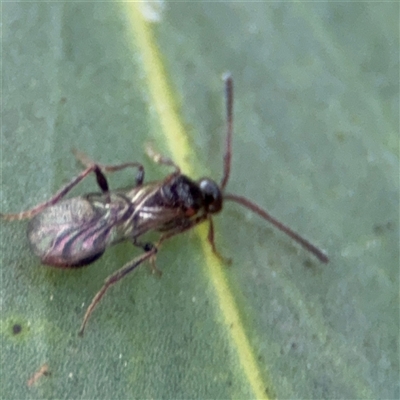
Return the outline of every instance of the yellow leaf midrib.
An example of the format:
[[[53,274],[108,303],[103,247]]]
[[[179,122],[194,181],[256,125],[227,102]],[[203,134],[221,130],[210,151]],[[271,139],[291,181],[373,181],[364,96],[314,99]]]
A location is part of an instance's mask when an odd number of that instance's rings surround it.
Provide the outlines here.
[[[190,151],[189,143],[180,116],[176,113],[175,101],[165,73],[160,54],[153,36],[151,26],[143,17],[140,11],[140,3],[124,3],[127,18],[137,47],[140,53],[142,65],[146,76],[149,95],[158,116],[163,133],[166,137],[173,158],[186,174],[193,175],[194,167],[188,163]],[[221,313],[226,325],[226,331],[230,333],[232,342],[236,349],[239,362],[243,370],[247,380],[254,393],[254,398],[266,399],[265,387],[258,364],[240,317],[238,308],[222,267],[210,250],[207,242],[201,241],[204,254],[204,262],[215,291]],[[196,230],[201,237],[205,237],[207,227],[203,225]],[[180,146],[174,146],[177,142]]]

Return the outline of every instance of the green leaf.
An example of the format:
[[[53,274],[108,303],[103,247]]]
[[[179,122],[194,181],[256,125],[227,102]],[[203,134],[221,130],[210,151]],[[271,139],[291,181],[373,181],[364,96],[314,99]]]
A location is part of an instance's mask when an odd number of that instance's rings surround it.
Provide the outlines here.
[[[117,398],[398,398],[399,266],[398,94],[399,42],[398,21],[399,5],[394,3],[125,3],[3,3],[2,8],[2,67],[1,204],[3,213],[24,210],[44,201],[81,170],[70,150],[76,147],[104,165],[139,160],[146,167],[146,181],[163,179],[169,168],[152,164],[143,153],[147,143],[179,164],[183,172],[197,179],[204,175],[221,180],[225,125],[222,73],[230,70],[235,80],[233,163],[227,191],[248,197],[327,252],[331,261],[325,265],[246,209],[229,202],[214,220],[218,250],[234,260],[230,268],[220,263],[209,250],[205,226],[164,243],[156,260],[163,273],[161,280],[151,276],[144,266],[110,289],[92,315],[83,340],[77,334],[85,309],[107,276],[140,253],[128,242],[110,248],[100,260],[86,268],[63,270],[42,266],[31,252],[25,235],[26,223],[1,221],[1,398],[41,398],[107,399]],[[130,170],[109,175],[112,188],[134,185],[134,176]],[[95,179],[87,178],[70,196],[96,191]]]

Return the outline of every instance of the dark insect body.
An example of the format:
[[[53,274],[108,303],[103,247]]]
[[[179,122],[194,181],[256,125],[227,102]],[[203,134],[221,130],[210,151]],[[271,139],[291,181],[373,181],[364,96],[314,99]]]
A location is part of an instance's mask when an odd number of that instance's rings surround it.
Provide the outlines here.
[[[221,211],[224,200],[236,202],[249,209],[274,225],[316,256],[321,262],[328,263],[328,258],[321,250],[274,218],[261,208],[246,198],[224,192],[230,175],[233,111],[233,79],[227,74],[225,81],[227,120],[227,130],[224,159],[224,174],[220,185],[208,178],[203,178],[196,182],[181,173],[179,168],[171,160],[148,149],[148,153],[156,163],[173,167],[174,171],[162,181],[144,184],[144,169],[142,165],[134,162],[110,166],[95,163],[82,153],[75,151],[75,156],[87,168],[60,190],[50,199],[29,210],[16,214],[0,214],[3,219],[12,220],[31,219],[28,226],[28,236],[32,250],[44,264],[65,268],[79,267],[90,264],[99,258],[109,246],[129,239],[134,245],[143,249],[144,253],[128,263],[107,278],[103,286],[93,299],[86,312],[79,332],[82,336],[89,317],[109,287],[124,277],[146,260],[150,260],[154,272],[158,272],[155,263],[156,254],[161,243],[175,235],[186,231],[205,221],[209,223],[208,240],[214,253],[219,258],[224,260],[215,247],[212,215]],[[110,191],[105,173],[118,171],[129,167],[138,169],[133,189]],[[62,200],[65,195],[82,180],[91,173],[95,174],[101,193],[93,193],[78,197]],[[141,242],[140,239],[146,232],[157,231],[161,233],[159,240],[155,243]]]

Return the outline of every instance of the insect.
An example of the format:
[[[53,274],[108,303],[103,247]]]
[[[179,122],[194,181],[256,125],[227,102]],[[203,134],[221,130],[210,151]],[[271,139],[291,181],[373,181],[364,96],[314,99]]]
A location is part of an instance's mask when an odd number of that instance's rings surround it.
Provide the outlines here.
[[[173,171],[164,180],[144,184],[144,168],[140,163],[132,162],[116,165],[103,165],[94,162],[78,151],[74,154],[86,168],[48,200],[29,210],[14,214],[1,214],[2,218],[8,220],[30,219],[28,226],[28,237],[32,250],[41,260],[43,264],[64,268],[72,268],[85,266],[97,260],[109,246],[125,240],[142,249],[143,253],[106,278],[104,285],[97,293],[85,313],[79,334],[83,335],[89,317],[108,289],[148,259],[154,272],[158,272],[155,262],[157,252],[161,244],[169,238],[189,230],[203,222],[208,222],[208,241],[215,255],[220,259],[224,259],[217,250],[214,239],[213,215],[221,212],[224,200],[238,203],[271,223],[298,243],[324,263],[328,262],[327,256],[318,248],[273,217],[263,209],[246,198],[224,191],[230,176],[232,149],[233,115],[233,79],[229,74],[224,77],[226,105],[226,130],[225,151],[223,159],[223,175],[220,185],[210,178],[202,178],[196,182],[184,175],[173,161],[148,149],[148,153],[156,163],[172,167]],[[137,169],[134,188],[129,189],[110,191],[105,173],[122,170],[126,168],[133,168]],[[90,174],[95,174],[101,193],[91,193],[83,196],[62,200],[66,194]],[[150,231],[157,231],[161,235],[156,243],[142,241],[143,235]]]

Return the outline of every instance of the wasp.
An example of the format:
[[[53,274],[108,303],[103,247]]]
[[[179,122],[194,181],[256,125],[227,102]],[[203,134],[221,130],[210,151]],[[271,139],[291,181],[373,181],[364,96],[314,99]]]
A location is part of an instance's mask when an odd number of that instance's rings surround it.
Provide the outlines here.
[[[28,210],[15,214],[0,214],[2,218],[8,220],[30,219],[28,226],[27,233],[32,251],[38,256],[43,264],[64,268],[73,268],[85,266],[92,263],[103,255],[107,247],[125,240],[142,249],[143,253],[106,278],[103,287],[99,290],[86,310],[79,332],[82,337],[90,316],[108,289],[148,259],[154,272],[158,272],[155,262],[157,252],[163,242],[178,234],[185,232],[204,222],[208,223],[208,241],[214,254],[219,258],[226,261],[217,250],[214,239],[213,216],[221,211],[225,201],[236,202],[269,222],[294,240],[324,263],[328,263],[328,258],[323,251],[273,217],[266,211],[245,197],[229,193],[225,189],[230,176],[232,151],[233,115],[233,78],[228,74],[224,77],[225,87],[226,117],[226,129],[225,150],[223,160],[223,176],[220,184],[209,178],[202,178],[196,181],[181,173],[180,169],[172,160],[157,153],[149,148],[147,152],[156,163],[172,167],[173,171],[163,180],[144,184],[144,169],[141,163],[132,162],[116,165],[102,165],[91,160],[83,153],[75,150],[75,155],[86,168],[48,200]],[[133,188],[110,191],[106,173],[122,170],[128,168],[136,168],[135,184]],[[67,193],[90,174],[95,175],[100,192],[62,200]],[[143,235],[151,231],[159,232],[158,242],[142,241]]]

